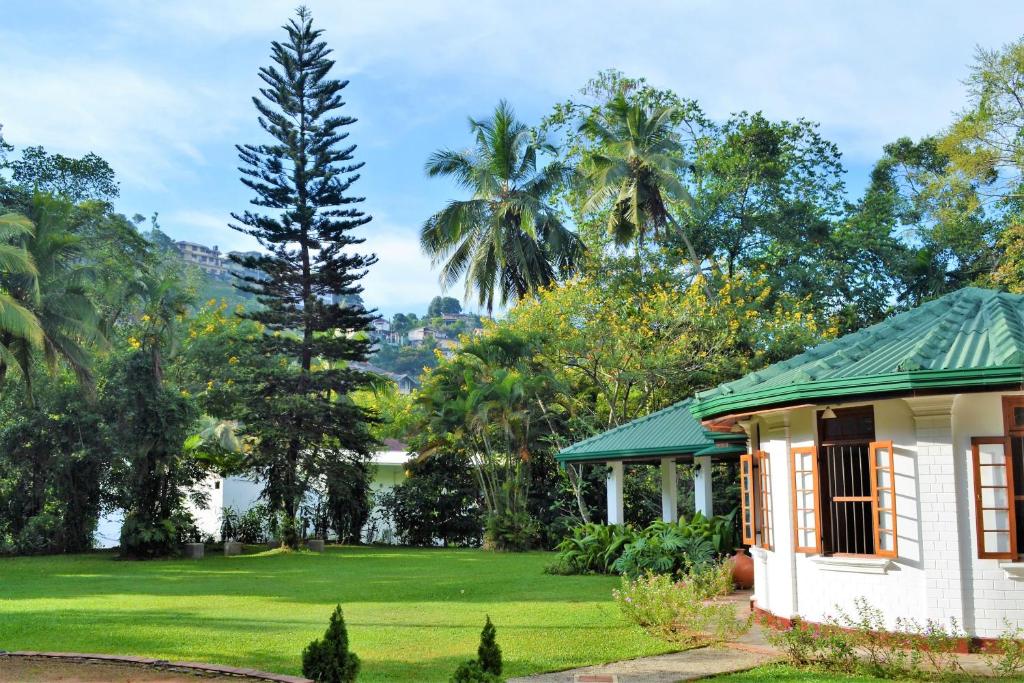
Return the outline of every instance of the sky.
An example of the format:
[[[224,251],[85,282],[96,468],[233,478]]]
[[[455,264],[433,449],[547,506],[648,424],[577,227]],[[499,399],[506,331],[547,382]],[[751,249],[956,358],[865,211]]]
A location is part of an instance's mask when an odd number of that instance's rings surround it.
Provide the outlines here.
[[[858,196],[883,145],[901,136],[918,137],[940,131],[965,104],[963,82],[977,47],[996,48],[1024,34],[1024,2],[984,2],[985,10],[964,1],[870,2],[720,1],[470,0],[310,0],[306,3],[335,53],[335,77],[349,79],[344,112],[359,119],[349,128],[357,159],[366,163],[356,187],[374,221],[360,230],[379,261],[364,279],[366,304],[384,313],[421,312],[439,290],[437,271],[419,249],[417,233],[425,218],[461,194],[451,183],[424,177],[423,164],[434,149],[468,147],[467,116],[484,117],[505,97],[527,123],[534,123],[603,69],[614,68],[699,101],[710,116],[721,119],[738,110],[762,111],[772,119],[809,118],[842,150],[850,196]],[[158,213],[161,228],[171,236],[229,250],[254,248],[252,239],[228,228],[229,212],[246,210],[251,195],[239,182],[234,144],[264,141],[251,100],[260,84],[257,68],[269,64],[270,41],[283,38],[280,26],[291,16],[297,3],[272,0],[36,0],[0,0],[0,120],[6,140],[18,147],[39,144],[68,156],[94,152],[111,162],[122,184],[117,209],[126,215]],[[461,285],[449,293],[462,298]]]

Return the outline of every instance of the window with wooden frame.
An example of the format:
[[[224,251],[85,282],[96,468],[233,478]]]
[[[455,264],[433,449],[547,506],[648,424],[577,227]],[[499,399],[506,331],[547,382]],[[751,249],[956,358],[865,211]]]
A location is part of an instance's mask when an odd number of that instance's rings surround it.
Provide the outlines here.
[[[820,521],[820,510],[818,504],[818,491],[817,450],[813,447],[798,447],[791,450],[791,461],[793,476],[794,506],[793,515],[794,539],[794,548],[796,552],[817,553],[821,551]]]
[[[975,503],[975,516],[979,558],[1016,560],[1024,556],[1024,396],[1003,396],[1002,401],[1004,432],[1003,436],[975,437],[971,439]]]
[[[761,547],[771,551],[774,547],[774,539],[772,517],[772,495],[770,459],[766,451],[756,451],[754,455],[756,459],[759,479],[759,485],[758,490],[759,494],[758,501],[760,515]]]
[[[740,462],[741,534],[743,544],[762,547],[769,550],[773,549],[772,501],[770,469],[770,462],[767,452],[756,450],[753,454],[741,455]]]
[[[756,524],[754,496],[754,470],[752,454],[745,454],[740,456],[740,466],[739,475],[741,511],[741,530],[742,542],[746,545],[756,545]]]
[[[834,409],[835,417],[825,418],[823,410],[818,413],[819,446],[816,457],[795,449],[793,454],[795,534],[797,551],[842,555],[897,557],[896,496],[893,446],[891,441],[875,441],[873,406]]]

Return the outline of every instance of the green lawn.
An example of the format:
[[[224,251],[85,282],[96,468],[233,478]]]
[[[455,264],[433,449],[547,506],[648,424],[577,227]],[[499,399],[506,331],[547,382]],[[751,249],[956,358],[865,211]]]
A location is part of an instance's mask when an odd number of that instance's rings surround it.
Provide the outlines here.
[[[485,614],[495,622],[508,676],[559,669],[666,652],[672,648],[624,622],[609,596],[618,579],[599,576],[566,577],[545,575],[541,569],[551,559],[547,553],[501,554],[473,550],[350,548],[332,548],[322,555],[274,553],[227,558],[214,554],[201,561],[125,562],[104,554],[57,557],[0,559],[0,648],[133,654],[247,666],[282,673],[300,674],[300,652],[310,639],[321,636],[336,601],[344,606],[352,647],[364,661],[360,681],[446,681],[459,662],[474,656]]]
[[[807,669],[802,669],[786,665],[777,664],[759,667],[742,673],[714,677],[711,681],[715,683],[827,683],[834,681],[840,681],[844,683],[872,683],[878,681],[887,680],[869,676],[854,674],[844,674],[832,672],[824,672]]]

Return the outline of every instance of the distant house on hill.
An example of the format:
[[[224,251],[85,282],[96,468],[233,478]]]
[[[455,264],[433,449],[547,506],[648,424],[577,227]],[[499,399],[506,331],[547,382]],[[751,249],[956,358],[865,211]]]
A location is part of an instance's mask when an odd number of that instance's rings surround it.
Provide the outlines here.
[[[400,393],[405,394],[409,394],[415,389],[419,387],[419,381],[410,375],[403,373],[397,373],[391,372],[370,363],[356,362],[351,362],[350,366],[355,369],[383,377],[395,383]]]
[[[211,248],[204,245],[186,241],[179,241],[174,243],[185,262],[198,267],[208,274],[220,277],[225,277],[229,274],[224,259],[216,245]]]

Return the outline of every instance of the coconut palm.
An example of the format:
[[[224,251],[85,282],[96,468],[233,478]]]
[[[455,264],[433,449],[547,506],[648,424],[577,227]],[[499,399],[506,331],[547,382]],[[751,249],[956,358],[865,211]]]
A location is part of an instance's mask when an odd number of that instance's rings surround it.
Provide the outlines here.
[[[470,129],[476,139],[473,148],[466,151],[440,150],[431,155],[425,167],[429,177],[447,176],[472,193],[468,200],[455,200],[427,220],[421,231],[421,247],[436,263],[443,262],[440,279],[445,289],[464,277],[467,299],[476,291],[481,305],[492,311],[496,293],[501,306],[576,272],[584,248],[578,236],[564,226],[555,210],[546,202],[549,195],[567,176],[566,168],[557,161],[538,166],[538,156],[545,153],[554,154],[554,147],[541,140],[536,140],[529,128],[517,119],[511,107],[503,100],[489,119],[477,121],[470,118]]]
[[[31,272],[5,272],[0,275],[0,288],[33,314],[38,321],[40,336],[38,340],[8,332],[0,333],[0,343],[10,351],[24,375],[27,401],[32,402],[32,365],[40,358],[51,370],[61,362],[71,369],[82,382],[88,384],[92,382],[91,362],[88,346],[103,340],[99,330],[99,318],[86,288],[92,270],[82,262],[83,239],[72,229],[74,206],[66,201],[39,194],[33,201],[30,213],[35,225],[34,231],[20,233],[15,242],[30,255],[35,267]],[[0,378],[5,370],[9,365],[0,368]]]
[[[670,106],[647,106],[630,102],[622,92],[611,99],[599,115],[590,116],[580,124],[580,132],[595,140],[596,148],[586,155],[579,168],[586,199],[583,208],[585,212],[608,211],[607,230],[619,246],[635,243],[639,254],[647,237],[658,238],[670,224],[683,240],[696,275],[702,271],[702,262],[687,233],[674,216],[670,207],[672,202],[692,206],[692,198],[679,178],[690,165],[685,159],[682,146],[674,129],[675,108]]]
[[[9,368],[21,369],[11,344],[18,342],[36,349],[42,344],[43,336],[38,318],[9,290],[0,283],[0,379]],[[31,237],[35,233],[31,221],[21,214],[7,213],[0,216],[0,282],[14,278],[25,278],[32,280],[37,277],[38,273],[33,257],[22,245],[23,240]],[[38,296],[38,288],[29,291],[34,301]]]

